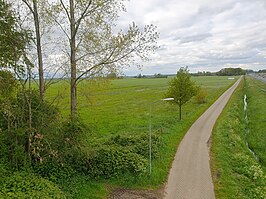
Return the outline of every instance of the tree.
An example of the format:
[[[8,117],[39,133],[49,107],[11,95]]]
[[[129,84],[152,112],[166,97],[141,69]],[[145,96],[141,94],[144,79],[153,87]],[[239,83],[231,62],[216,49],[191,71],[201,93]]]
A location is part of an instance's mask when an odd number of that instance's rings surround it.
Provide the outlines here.
[[[35,43],[37,48],[38,63],[39,81],[39,90],[41,99],[43,100],[44,96],[45,88],[44,75],[43,64],[42,47],[41,42],[40,23],[39,15],[38,4],[37,0],[22,0],[26,5],[30,11],[33,16],[34,22],[35,31],[36,41]]]
[[[182,106],[186,103],[197,93],[198,89],[194,82],[191,81],[189,72],[188,67],[183,68],[182,66],[177,73],[176,77],[175,77],[169,82],[169,86],[168,90],[166,94],[166,97],[171,97],[175,99],[172,102],[178,105],[179,107],[179,118],[181,121],[182,110]]]
[[[148,60],[149,52],[154,51],[157,47],[155,44],[159,34],[155,31],[156,27],[152,25],[145,26],[143,32],[134,22],[127,31],[116,31],[112,28],[117,20],[119,11],[124,9],[123,0],[82,0],[84,1],[72,0],[67,1],[61,0],[59,2],[53,4],[50,11],[50,15],[55,22],[61,29],[65,37],[68,44],[67,55],[69,58],[70,83],[71,99],[71,116],[76,116],[77,96],[77,83],[87,77],[89,77],[105,73],[118,71],[120,69],[129,65],[129,63],[135,63],[134,57],[139,57],[143,60]]]
[[[27,36],[27,32],[23,30],[19,29],[17,21],[19,21],[18,20],[15,15],[11,8],[11,4],[6,3],[4,0],[0,0],[0,68],[11,68],[13,69],[17,67],[17,63],[18,61],[21,57],[22,56],[26,46],[27,41],[28,41],[26,37]]]
[[[217,73],[218,76],[234,76],[241,75],[245,75],[245,71],[243,69],[239,68],[224,68],[219,71]]]
[[[107,78],[112,79],[116,79],[117,78],[117,74],[113,72],[109,74],[108,73]]]

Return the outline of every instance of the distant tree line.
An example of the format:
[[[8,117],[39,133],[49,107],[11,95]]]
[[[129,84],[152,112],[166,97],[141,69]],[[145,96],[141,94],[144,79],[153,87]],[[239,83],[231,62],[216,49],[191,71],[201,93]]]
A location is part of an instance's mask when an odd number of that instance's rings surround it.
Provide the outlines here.
[[[200,71],[196,73],[193,73],[190,75],[195,76],[233,76],[244,75],[249,71],[250,73],[250,70],[244,70],[241,68],[224,68],[220,70],[221,71],[215,72],[204,71],[202,72]]]
[[[240,68],[224,68],[222,69],[216,73],[218,76],[233,76],[240,75],[244,75],[246,74],[245,70],[244,70]]]
[[[196,73],[190,73],[191,76],[236,76],[243,75],[251,73],[266,73],[266,69],[263,69],[256,72],[257,71],[251,70],[245,70],[241,68],[224,68],[216,72],[204,71],[200,71]],[[156,73],[153,75],[145,75],[139,74],[136,76],[133,77],[135,78],[166,78],[172,76],[173,76],[174,78],[175,74],[166,74]]]
[[[256,73],[266,73],[266,69],[261,69],[263,70],[260,70]]]

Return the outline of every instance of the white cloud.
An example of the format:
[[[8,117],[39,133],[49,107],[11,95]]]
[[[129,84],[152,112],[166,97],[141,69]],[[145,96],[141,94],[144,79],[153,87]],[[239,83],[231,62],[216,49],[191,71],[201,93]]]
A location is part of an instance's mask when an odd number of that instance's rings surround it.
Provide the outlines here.
[[[265,68],[266,60],[266,0],[225,0],[221,1],[205,0],[170,0],[166,1],[162,0],[132,0],[126,4],[127,12],[122,13],[118,23],[118,27],[125,28],[130,22],[134,21],[141,26],[152,23],[156,25],[160,34],[160,38],[158,42],[161,47],[152,57],[152,61],[147,63],[143,63],[143,69],[140,71],[133,67],[124,72],[134,75],[141,72],[146,74],[163,73],[175,73],[180,66],[188,65],[192,71],[205,70],[213,71],[218,70],[222,67],[239,67],[248,68],[256,70]]]

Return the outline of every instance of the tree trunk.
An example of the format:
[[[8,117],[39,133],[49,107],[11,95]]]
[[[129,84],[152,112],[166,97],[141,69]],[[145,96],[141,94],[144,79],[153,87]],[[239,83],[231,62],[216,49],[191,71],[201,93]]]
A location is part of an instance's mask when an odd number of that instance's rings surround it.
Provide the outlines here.
[[[182,110],[182,106],[180,102],[179,107],[179,118],[181,121]]]
[[[35,29],[37,44],[36,42],[37,48],[38,61],[39,75],[39,83],[40,97],[43,101],[45,89],[44,82],[43,65],[42,53],[41,40],[39,22],[39,17],[37,4],[37,0],[33,0],[33,12],[34,17]]]
[[[28,69],[29,77],[29,95],[27,100],[27,96],[26,97],[27,102],[28,100],[28,109],[29,119],[28,117],[29,121],[29,125],[28,140],[27,139],[28,143],[28,150],[27,148],[28,152],[29,161],[31,164],[31,145],[32,129],[32,95],[31,80],[32,76],[31,78],[31,70],[30,65]],[[26,94],[27,95],[27,92]]]
[[[76,113],[76,74],[76,44],[75,23],[74,8],[74,4],[73,0],[70,0],[70,29],[71,33],[70,42],[70,46],[71,52],[70,56],[71,74],[71,96],[71,117],[75,117]]]

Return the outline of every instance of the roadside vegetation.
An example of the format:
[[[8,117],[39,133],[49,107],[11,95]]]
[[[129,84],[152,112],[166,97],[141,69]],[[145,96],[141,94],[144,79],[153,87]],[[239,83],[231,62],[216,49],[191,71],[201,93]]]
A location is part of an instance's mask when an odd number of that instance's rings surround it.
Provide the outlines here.
[[[261,142],[263,135],[258,133],[264,131],[258,131],[251,125],[255,118],[256,117],[251,115],[254,114],[254,110],[260,107],[260,103],[254,103],[253,106],[251,100],[265,101],[265,97],[261,99],[260,87],[258,87],[259,83],[255,80],[249,78],[242,80],[239,86],[236,90],[219,118],[213,131],[211,153],[211,163],[213,179],[215,186],[216,199],[228,199],[232,198],[247,199],[262,199],[266,198],[266,179],[265,170],[263,170],[264,165],[262,161],[257,161],[256,159],[249,149],[246,142],[249,142],[251,139],[256,142],[255,146],[260,146],[260,147],[256,147],[256,153],[262,154],[265,149],[261,147],[261,145],[265,147],[265,142]],[[247,126],[245,119],[245,114],[243,109],[244,105],[243,98],[246,91],[248,98],[248,113],[250,118],[254,117],[254,119],[249,119],[250,122]],[[260,119],[264,115],[256,112],[256,114]],[[253,97],[249,95],[253,93]],[[250,131],[248,134],[248,127]],[[258,125],[260,120],[258,120]]]
[[[247,75],[245,89],[245,93],[247,96],[247,104],[248,126],[250,133],[247,134],[247,142],[249,143],[249,147],[254,151],[257,156],[260,163],[264,169],[265,173],[266,171],[266,117],[266,113],[265,109],[266,105],[266,84],[263,82],[255,79]]]

